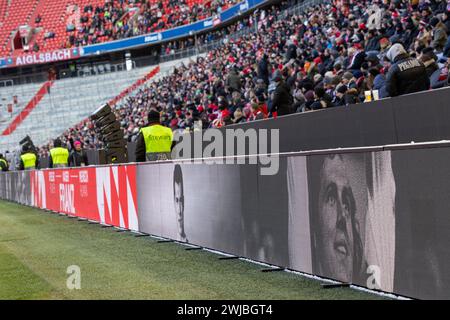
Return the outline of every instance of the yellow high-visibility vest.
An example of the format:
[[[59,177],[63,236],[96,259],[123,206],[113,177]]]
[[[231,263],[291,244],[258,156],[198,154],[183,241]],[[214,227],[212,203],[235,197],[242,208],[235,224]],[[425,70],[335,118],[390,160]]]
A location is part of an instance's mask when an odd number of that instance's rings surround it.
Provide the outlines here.
[[[57,147],[50,150],[50,153],[54,167],[64,167],[68,166],[69,152],[66,148],[58,147]]]
[[[168,157],[169,153],[170,155],[173,138],[173,133],[171,129],[167,127],[160,125],[154,125],[143,128],[140,130],[143,135],[145,143],[146,149],[146,155],[148,160],[153,160],[157,154],[166,154]]]
[[[35,169],[36,167],[37,156],[33,153],[26,153],[22,155],[21,154],[21,159],[24,165],[24,169],[26,170]]]
[[[0,159],[0,162],[4,163],[5,167],[8,168],[8,162],[4,159]]]

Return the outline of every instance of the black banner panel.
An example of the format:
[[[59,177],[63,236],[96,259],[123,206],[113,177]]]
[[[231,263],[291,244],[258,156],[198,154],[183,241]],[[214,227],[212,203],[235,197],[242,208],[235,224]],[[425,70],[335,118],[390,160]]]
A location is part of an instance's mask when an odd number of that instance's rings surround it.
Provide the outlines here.
[[[450,299],[450,249],[450,168],[449,164],[450,154],[450,148],[432,148],[430,149],[400,150],[392,151],[392,159],[396,184],[395,212],[396,216],[396,235],[395,292],[412,297],[431,299]]]

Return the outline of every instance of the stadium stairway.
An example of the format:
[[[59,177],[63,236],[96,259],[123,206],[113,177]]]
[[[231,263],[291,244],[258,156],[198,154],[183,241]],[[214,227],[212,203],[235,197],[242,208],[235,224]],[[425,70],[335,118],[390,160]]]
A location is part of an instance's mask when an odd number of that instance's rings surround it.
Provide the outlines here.
[[[54,82],[52,81],[48,81],[44,83],[36,94],[27,104],[14,119],[2,133],[3,136],[8,135],[14,132],[17,127],[25,120],[30,113],[38,104],[49,91],[52,86]]]
[[[25,84],[27,85],[16,86],[2,87],[0,90],[0,132],[3,132],[13,119],[23,110],[36,94],[43,84]],[[10,114],[8,111],[8,104],[12,104],[12,111]],[[14,96],[18,97],[17,103],[14,103]]]
[[[80,122],[86,118],[102,104],[114,100],[118,102],[140,86],[135,86],[139,79],[145,79],[153,71],[153,77],[155,66],[143,68],[82,78],[72,78],[55,81],[49,93],[42,97],[42,100],[36,105],[34,109],[12,133],[8,135],[0,137],[0,145],[2,150],[12,150],[16,148],[20,140],[24,138],[26,135],[30,135],[35,145],[42,145],[46,143],[51,139],[61,134],[70,127]],[[118,93],[122,93],[122,97],[116,98]],[[125,90],[132,87],[132,90]]]

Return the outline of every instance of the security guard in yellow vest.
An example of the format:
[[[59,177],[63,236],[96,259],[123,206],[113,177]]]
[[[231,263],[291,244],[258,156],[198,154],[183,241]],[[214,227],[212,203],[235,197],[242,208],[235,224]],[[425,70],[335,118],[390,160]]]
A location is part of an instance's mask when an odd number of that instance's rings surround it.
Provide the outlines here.
[[[171,153],[173,141],[173,134],[171,129],[160,124],[160,113],[154,110],[151,110],[148,115],[148,126],[141,129],[137,141],[136,149],[135,153],[137,162],[167,160],[171,158]]]
[[[69,153],[68,149],[62,147],[62,143],[60,139],[55,139],[53,145],[55,146],[50,151],[49,167],[51,168],[55,168],[68,167]]]
[[[8,171],[9,167],[9,165],[7,161],[4,157],[3,154],[0,154],[0,171]]]
[[[38,159],[37,155],[33,152],[29,146],[24,146],[22,154],[20,157],[20,164],[19,169],[22,170],[33,170],[37,168],[38,166]]]

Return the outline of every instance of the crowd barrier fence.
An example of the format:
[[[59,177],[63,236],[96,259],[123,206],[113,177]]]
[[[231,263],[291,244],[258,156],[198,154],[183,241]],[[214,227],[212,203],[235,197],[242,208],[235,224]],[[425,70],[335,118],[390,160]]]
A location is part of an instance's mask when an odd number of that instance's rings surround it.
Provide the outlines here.
[[[54,169],[0,173],[0,198],[29,206],[87,219],[105,224],[166,238],[285,268],[385,292],[421,299],[450,298],[450,277],[447,272],[450,266],[450,193],[450,168],[447,163],[450,156],[450,142],[440,142],[285,153],[279,154],[279,170],[275,175],[260,175],[261,164],[251,164],[251,155],[244,164],[194,163],[187,160],[134,164],[96,166],[80,168]]]

